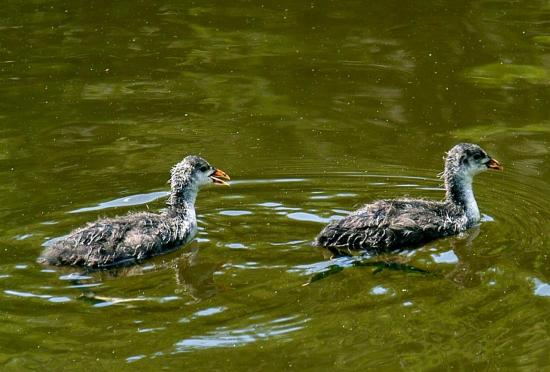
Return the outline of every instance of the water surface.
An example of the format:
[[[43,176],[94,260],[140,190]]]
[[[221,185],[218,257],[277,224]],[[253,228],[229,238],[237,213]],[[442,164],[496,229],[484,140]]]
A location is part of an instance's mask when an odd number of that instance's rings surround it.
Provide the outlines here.
[[[541,369],[549,364],[550,330],[547,320],[550,310],[549,213],[550,65],[547,1],[488,1],[368,2],[222,1],[88,2],[7,0],[0,12],[0,219],[0,364],[6,369],[105,369],[276,370],[443,370]],[[350,258],[332,259],[310,243],[324,224],[373,199],[407,196],[440,199],[445,195],[439,178],[444,152],[459,141],[477,142],[506,166],[503,173],[490,172],[476,177],[475,192],[484,218],[480,226],[458,237],[435,241],[416,250],[370,258],[359,263]],[[41,267],[34,262],[45,243],[90,220],[145,209],[163,209],[170,167],[187,154],[200,154],[232,176],[232,188],[207,187],[200,192],[197,203],[200,231],[195,241],[182,249],[134,267],[99,274]]]

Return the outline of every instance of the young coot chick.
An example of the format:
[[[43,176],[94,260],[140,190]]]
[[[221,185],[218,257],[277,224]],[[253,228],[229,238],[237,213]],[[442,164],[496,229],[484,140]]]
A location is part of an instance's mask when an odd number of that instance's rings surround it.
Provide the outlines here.
[[[52,265],[64,265],[79,266],[97,269],[109,268],[137,263],[144,259],[170,251],[190,241],[197,232],[197,224],[194,205],[199,187],[211,183],[222,185],[229,185],[224,181],[230,179],[226,173],[213,167],[203,158],[196,156],[188,156],[171,169],[171,190],[166,209],[159,214],[147,213],[136,213],[114,218],[102,219],[75,230],[46,249],[37,262]]]
[[[443,176],[445,183],[446,196],[444,201],[440,202],[417,199],[400,199],[376,201],[363,207],[340,220],[330,222],[315,239],[315,244],[327,248],[337,255],[347,255],[358,249],[372,253],[378,253],[404,247],[417,246],[437,238],[457,234],[475,225],[480,219],[480,213],[473,193],[472,182],[474,176],[488,169],[503,170],[499,162],[492,158],[478,145],[466,143],[456,144],[447,154]]]

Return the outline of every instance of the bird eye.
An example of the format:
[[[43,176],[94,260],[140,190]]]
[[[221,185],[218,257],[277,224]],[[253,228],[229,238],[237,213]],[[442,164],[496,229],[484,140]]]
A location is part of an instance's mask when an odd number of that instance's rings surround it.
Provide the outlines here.
[[[199,168],[201,172],[206,172],[209,168],[208,166],[204,165]]]
[[[476,160],[480,160],[482,157],[482,155],[478,153],[477,153],[473,155],[473,159]]]

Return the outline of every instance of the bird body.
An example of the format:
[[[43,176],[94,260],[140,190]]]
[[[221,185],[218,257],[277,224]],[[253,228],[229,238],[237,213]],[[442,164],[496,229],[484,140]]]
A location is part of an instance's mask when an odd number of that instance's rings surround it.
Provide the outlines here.
[[[159,215],[150,213],[136,213],[121,217],[104,219],[88,224],[84,227],[75,230],[68,236],[57,242],[45,252],[41,259],[46,263],[54,265],[60,265],[83,266],[95,268],[105,268],[132,264],[157,255],[164,253],[189,242],[195,236],[197,229],[196,219],[189,214],[179,215],[169,217],[165,212]]]
[[[45,264],[79,266],[97,269],[102,269],[133,264],[154,256],[165,253],[191,241],[197,231],[197,224],[194,204],[199,186],[208,183],[226,184],[223,180],[230,179],[222,170],[212,168],[204,159],[190,155],[172,169],[171,190],[167,208],[159,214],[141,212],[119,217],[102,219],[75,230],[67,236],[60,239],[47,248],[38,261]]]
[[[417,246],[437,238],[458,234],[480,222],[480,213],[473,193],[472,184],[473,176],[487,169],[502,169],[499,163],[487,155],[479,146],[471,144],[459,144],[452,148],[447,155],[443,177],[445,181],[446,197],[444,201],[430,201],[419,199],[400,199],[375,201],[339,220],[330,222],[316,238],[315,244],[327,248],[337,255],[350,254],[354,251],[367,251],[372,254],[406,247]]]
[[[465,229],[468,225],[468,221],[459,208],[444,202],[438,202],[414,199],[398,199],[394,200],[382,200],[366,205],[362,208],[352,213],[342,220],[332,222],[320,233],[316,240],[316,245],[328,247],[335,254],[351,254],[355,251],[366,250],[372,253],[378,253],[404,246],[416,246],[439,237],[454,235]]]

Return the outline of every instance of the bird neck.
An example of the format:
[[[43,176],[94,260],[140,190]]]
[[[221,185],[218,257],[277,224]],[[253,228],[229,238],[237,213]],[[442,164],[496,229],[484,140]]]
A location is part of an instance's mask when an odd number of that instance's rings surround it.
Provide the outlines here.
[[[172,187],[171,193],[167,202],[167,205],[172,209],[180,211],[194,211],[194,207],[198,191],[197,187],[189,186],[182,187]]]
[[[445,172],[445,179],[446,199],[448,202],[460,207],[464,210],[469,224],[474,224],[480,220],[480,214],[477,203],[474,196],[472,184],[472,176],[466,175],[454,174],[450,172]]]

